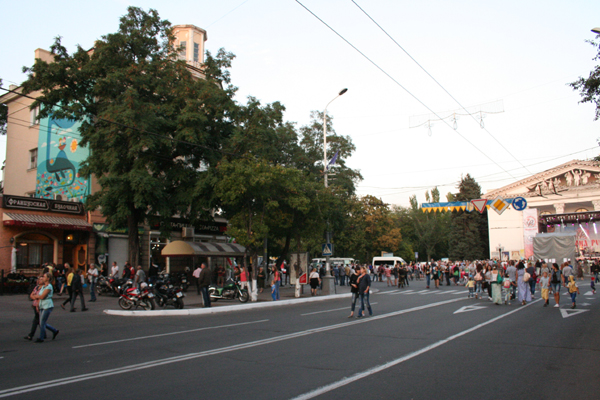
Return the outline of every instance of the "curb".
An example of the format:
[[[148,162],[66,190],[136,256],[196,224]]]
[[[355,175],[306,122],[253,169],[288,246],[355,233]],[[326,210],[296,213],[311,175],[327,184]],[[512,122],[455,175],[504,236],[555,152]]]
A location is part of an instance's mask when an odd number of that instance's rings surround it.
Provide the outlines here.
[[[296,304],[309,303],[335,299],[351,297],[351,293],[340,294],[316,297],[310,297],[297,299],[255,303],[205,308],[201,308],[178,310],[158,310],[142,311],[136,310],[132,311],[120,310],[104,310],[104,314],[130,317],[134,316],[139,317],[172,316],[179,316],[202,315],[222,313],[270,307],[278,307]]]

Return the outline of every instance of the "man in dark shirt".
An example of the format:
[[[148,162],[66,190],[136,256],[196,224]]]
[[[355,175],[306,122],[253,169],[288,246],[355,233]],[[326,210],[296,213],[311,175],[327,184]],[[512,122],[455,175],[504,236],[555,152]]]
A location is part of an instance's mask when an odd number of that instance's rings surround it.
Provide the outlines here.
[[[365,307],[365,302],[369,313],[371,317],[373,313],[369,300],[369,295],[371,280],[369,275],[368,275],[365,267],[361,267],[361,274],[358,280],[358,285],[360,298],[361,302],[361,306],[359,309],[357,318],[362,318]]]
[[[198,284],[202,293],[204,305],[204,307],[211,307],[210,298],[208,291],[208,288],[211,282],[211,273],[206,264],[203,263],[201,266],[202,269],[198,280]]]
[[[359,269],[357,266],[356,268],[352,273],[349,280],[349,284],[351,288],[352,299],[351,308],[351,313],[349,317],[347,318],[352,318],[354,315],[354,313],[356,302],[359,296],[358,281],[359,275],[360,277]]]

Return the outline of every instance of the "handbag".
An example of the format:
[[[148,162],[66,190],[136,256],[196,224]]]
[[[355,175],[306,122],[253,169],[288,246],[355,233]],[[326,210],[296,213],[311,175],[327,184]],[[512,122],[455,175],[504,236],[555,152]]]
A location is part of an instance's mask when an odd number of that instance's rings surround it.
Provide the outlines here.
[[[529,281],[531,277],[529,273],[526,271],[525,271],[523,276],[523,280],[524,282],[528,282]]]

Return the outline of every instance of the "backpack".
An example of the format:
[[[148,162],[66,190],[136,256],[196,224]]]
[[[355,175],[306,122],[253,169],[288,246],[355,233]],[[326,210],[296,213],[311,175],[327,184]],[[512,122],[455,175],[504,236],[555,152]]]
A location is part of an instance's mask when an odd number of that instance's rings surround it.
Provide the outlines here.
[[[552,276],[551,283],[555,284],[560,283],[560,277],[559,279],[560,273],[557,272],[559,271],[553,271]]]

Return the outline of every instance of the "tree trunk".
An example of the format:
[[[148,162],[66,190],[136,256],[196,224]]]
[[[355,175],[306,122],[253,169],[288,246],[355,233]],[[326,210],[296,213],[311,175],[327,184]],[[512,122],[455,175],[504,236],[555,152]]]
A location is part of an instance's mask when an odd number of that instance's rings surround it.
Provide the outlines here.
[[[138,232],[138,221],[136,217],[137,213],[134,207],[131,207],[130,214],[128,217],[128,239],[129,261],[135,269],[139,263],[139,258],[140,242]]]
[[[280,267],[284,260],[287,258],[291,241],[291,232],[286,233],[286,239],[284,247],[281,254],[277,260],[276,265],[278,267]]]

